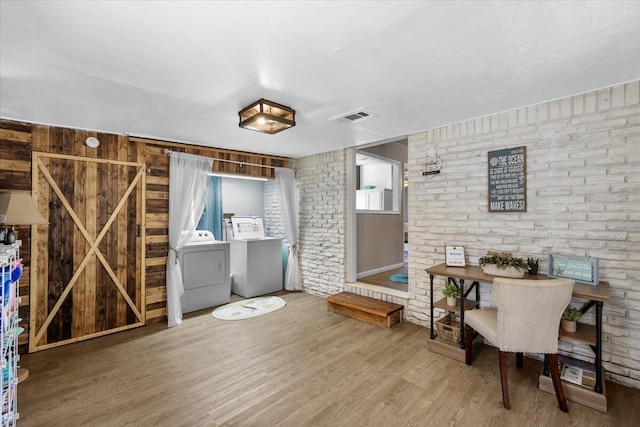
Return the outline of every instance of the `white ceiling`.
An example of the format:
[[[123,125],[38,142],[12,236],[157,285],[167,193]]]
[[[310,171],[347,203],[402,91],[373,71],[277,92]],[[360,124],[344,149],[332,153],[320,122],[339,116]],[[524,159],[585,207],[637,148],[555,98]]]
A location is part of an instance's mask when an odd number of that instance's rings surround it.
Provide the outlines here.
[[[281,1],[207,2],[137,1],[0,1],[0,116],[13,119],[144,136],[224,148],[295,157],[400,137],[437,126],[563,97],[640,78],[640,2],[559,2]],[[238,128],[238,110],[262,97],[296,109],[297,127],[269,136]],[[364,106],[380,115],[356,124],[343,125],[328,119]]]

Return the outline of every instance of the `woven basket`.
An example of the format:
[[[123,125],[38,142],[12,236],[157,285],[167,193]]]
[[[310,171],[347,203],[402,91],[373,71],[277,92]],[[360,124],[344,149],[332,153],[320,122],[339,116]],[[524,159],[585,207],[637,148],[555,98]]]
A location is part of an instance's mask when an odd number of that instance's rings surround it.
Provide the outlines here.
[[[460,324],[456,317],[450,314],[446,315],[435,322],[436,331],[438,336],[446,340],[451,342],[458,343],[461,341]]]

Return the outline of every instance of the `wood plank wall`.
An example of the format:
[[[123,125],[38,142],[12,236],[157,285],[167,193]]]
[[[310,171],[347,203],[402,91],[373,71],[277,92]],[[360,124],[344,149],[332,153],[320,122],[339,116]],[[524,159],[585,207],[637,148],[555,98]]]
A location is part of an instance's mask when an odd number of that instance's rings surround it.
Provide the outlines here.
[[[135,162],[139,156],[136,145],[129,142],[126,136],[4,120],[0,120],[0,189],[32,190],[32,152],[36,152]],[[46,340],[53,342],[73,338],[78,329],[90,327],[86,324],[94,321],[97,330],[111,329],[115,324],[131,323],[131,315],[126,311],[125,303],[101,267],[93,260],[78,281],[82,284],[74,287],[47,329]],[[42,310],[50,309],[72,276],[86,250],[86,242],[79,234],[59,198],[47,190],[43,214],[50,218],[60,218],[45,228],[39,228],[44,234],[39,238],[46,243],[46,252],[40,258],[44,264],[39,270],[38,283],[46,282],[39,293],[43,298]],[[58,183],[61,191],[73,206],[85,204],[74,197],[94,198],[106,213],[115,206],[121,188],[111,188],[109,181],[118,175],[117,165],[102,164],[76,168],[71,163],[60,160],[45,160],[50,173]],[[18,237],[23,243],[20,253],[26,267],[20,282],[21,303],[19,312],[25,332],[18,338],[22,352],[28,343],[30,319],[30,282],[37,279],[31,278],[31,226],[19,226]],[[127,225],[128,221],[120,216],[115,226],[125,230],[127,238],[122,242],[114,231],[106,234],[100,248],[113,266],[120,262],[115,254],[123,244],[134,248],[137,244],[135,232],[136,205],[142,206],[142,197],[136,201],[127,203],[127,216],[134,214],[133,225]],[[142,266],[137,267],[138,262],[134,259],[121,263],[118,274],[122,274],[122,282],[135,287],[131,295],[135,295],[136,278],[123,275],[143,271]],[[95,229],[106,223],[106,218],[96,217],[95,213],[87,212],[88,217],[93,217],[94,227],[88,224],[89,232],[95,235]],[[97,137],[102,143],[97,149],[88,149],[83,141],[90,136]],[[86,187],[86,194],[75,190]],[[78,320],[86,312],[84,323]],[[88,186],[91,182],[95,183],[95,189]],[[144,296],[138,292],[138,302]],[[82,217],[84,211],[77,211]]]
[[[288,158],[189,145],[156,140],[103,133],[77,129],[68,129],[0,119],[0,189],[31,191],[31,150],[60,153],[68,152],[74,155],[90,157],[92,151],[100,158],[108,156],[108,142],[115,144],[127,144],[129,156],[135,155],[136,162],[146,163],[147,169],[145,202],[146,206],[145,228],[146,232],[146,297],[147,321],[160,320],[166,316],[166,291],[165,272],[168,247],[168,201],[169,157],[164,153],[166,149],[221,159],[277,167],[293,167],[293,160]],[[23,243],[21,254],[25,267],[20,283],[20,293],[22,300],[20,307],[21,326],[27,328],[29,321],[29,304],[30,226],[18,226],[18,237]],[[274,169],[230,163],[214,162],[213,171],[269,178],[274,178]],[[84,140],[90,136],[97,137],[102,143],[98,150],[86,150]],[[28,330],[20,336],[21,353],[28,343]],[[43,138],[58,142],[43,145]],[[69,179],[77,180],[82,178],[70,175]]]
[[[2,120],[0,124],[0,189],[31,191],[31,159],[33,126],[29,123],[10,122]],[[19,294],[21,298],[19,309],[19,316],[23,319],[19,324],[25,328],[25,333],[21,334],[18,340],[21,352],[28,343],[29,306],[30,260],[31,247],[30,242],[30,226],[16,226],[17,238],[23,241],[20,250],[20,255],[23,260],[23,273],[19,282]]]
[[[169,156],[164,152],[168,150],[189,153],[213,158],[276,167],[293,167],[293,161],[287,158],[180,144],[141,138],[131,137],[130,140],[144,147],[145,158],[148,171],[146,182],[146,287],[147,321],[166,317],[166,287],[165,274],[168,249],[169,164]],[[275,175],[272,168],[213,161],[213,171],[273,179]]]

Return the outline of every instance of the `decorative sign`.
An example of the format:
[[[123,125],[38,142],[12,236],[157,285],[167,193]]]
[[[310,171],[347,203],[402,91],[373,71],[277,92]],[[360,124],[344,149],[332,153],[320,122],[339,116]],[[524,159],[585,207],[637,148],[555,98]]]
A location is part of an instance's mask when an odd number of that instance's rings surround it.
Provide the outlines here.
[[[445,261],[447,266],[464,267],[465,265],[465,254],[464,247],[460,246],[445,246]]]
[[[488,152],[488,192],[489,212],[526,212],[526,146]]]
[[[435,149],[434,148],[430,148],[427,153],[426,161],[422,164],[423,168],[422,176],[428,175],[439,174],[442,164],[442,162]]]
[[[582,283],[593,285],[599,284],[599,258],[564,255],[549,253],[548,262],[548,272],[546,276],[558,278],[569,278]]]
[[[231,218],[234,238],[238,240],[247,240],[264,238],[265,237],[263,221],[261,217],[239,217],[235,216]]]

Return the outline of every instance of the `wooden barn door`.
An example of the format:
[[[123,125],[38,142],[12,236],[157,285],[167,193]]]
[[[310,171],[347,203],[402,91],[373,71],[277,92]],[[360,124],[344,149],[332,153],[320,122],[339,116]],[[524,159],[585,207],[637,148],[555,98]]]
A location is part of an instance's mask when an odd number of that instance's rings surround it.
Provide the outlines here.
[[[32,352],[140,326],[145,324],[144,256],[144,165],[138,163],[58,154],[32,152],[32,191],[37,207],[49,221],[49,225],[34,226],[31,244],[31,266],[29,351]]]

